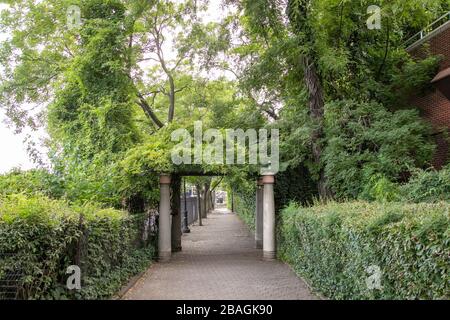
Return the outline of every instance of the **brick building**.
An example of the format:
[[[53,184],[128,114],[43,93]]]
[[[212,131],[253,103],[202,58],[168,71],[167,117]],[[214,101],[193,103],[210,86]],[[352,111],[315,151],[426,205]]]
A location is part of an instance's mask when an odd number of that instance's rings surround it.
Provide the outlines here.
[[[408,52],[413,56],[420,59],[430,55],[438,55],[442,56],[439,71],[432,81],[432,90],[425,94],[420,96],[414,96],[411,100],[411,104],[417,106],[420,110],[422,116],[433,125],[433,135],[437,144],[437,150],[433,159],[433,165],[438,169],[449,162],[450,145],[446,138],[446,132],[450,133],[450,12],[449,12],[427,29],[431,31],[425,35],[425,30],[418,34],[418,39],[407,48]]]

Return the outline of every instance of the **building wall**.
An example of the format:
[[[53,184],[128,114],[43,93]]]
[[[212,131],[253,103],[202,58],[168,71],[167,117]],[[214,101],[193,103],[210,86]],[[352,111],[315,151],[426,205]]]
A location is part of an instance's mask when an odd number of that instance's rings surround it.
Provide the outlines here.
[[[433,159],[433,165],[439,169],[449,161],[449,143],[445,138],[445,132],[450,130],[450,101],[437,89],[432,86],[432,90],[422,96],[413,96],[410,103],[418,107],[423,118],[432,124],[434,131],[434,136],[437,146],[437,150]],[[448,23],[446,28],[442,31],[433,36],[418,47],[410,51],[411,56],[419,59],[424,58],[430,55],[441,55],[443,59],[440,64],[440,71],[450,67],[450,23]]]

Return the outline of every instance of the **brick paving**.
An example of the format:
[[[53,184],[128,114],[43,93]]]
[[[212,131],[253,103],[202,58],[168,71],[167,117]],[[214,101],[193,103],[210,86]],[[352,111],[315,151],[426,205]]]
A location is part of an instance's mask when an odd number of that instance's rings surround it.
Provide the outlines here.
[[[254,238],[242,221],[235,215],[223,210],[218,210],[204,218],[202,227],[195,225],[191,227],[191,233],[182,235],[182,252],[174,253],[170,262],[166,263],[155,263],[148,269],[146,273],[126,294],[122,299],[150,300],[159,299],[163,300],[167,299],[180,300],[191,299],[196,300],[215,299],[246,300],[279,300],[318,299],[309,290],[304,282],[295,275],[288,266],[278,261],[262,261],[262,251],[254,248]]]

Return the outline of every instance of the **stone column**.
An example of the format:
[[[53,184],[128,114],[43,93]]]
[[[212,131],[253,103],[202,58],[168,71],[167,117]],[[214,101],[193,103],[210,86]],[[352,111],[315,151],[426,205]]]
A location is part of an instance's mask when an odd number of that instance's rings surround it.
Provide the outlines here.
[[[160,175],[160,196],[159,219],[159,226],[158,245],[159,261],[163,262],[170,260],[171,254],[171,223],[170,200],[170,186],[171,180],[169,175]]]
[[[256,196],[255,225],[255,245],[257,249],[262,249],[263,247],[263,192],[264,194],[262,179],[258,179],[257,182]]]
[[[275,227],[275,217],[274,194],[274,182],[275,180],[274,175],[264,175],[262,179],[263,187],[264,188],[263,195],[263,256],[265,260],[274,260],[276,257]]]

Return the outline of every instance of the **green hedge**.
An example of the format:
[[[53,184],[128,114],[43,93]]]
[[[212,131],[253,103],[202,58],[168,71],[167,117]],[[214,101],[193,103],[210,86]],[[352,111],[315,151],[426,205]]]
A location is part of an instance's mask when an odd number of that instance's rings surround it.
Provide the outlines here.
[[[233,197],[234,201],[234,209],[237,214],[252,231],[256,230],[255,229],[256,192],[256,185],[251,185],[250,187],[237,190],[237,187],[234,191]],[[231,204],[228,205],[231,207]],[[230,200],[231,202],[231,195]]]
[[[373,175],[365,185],[363,192],[359,195],[360,200],[371,201],[390,202],[388,201],[399,202],[397,201],[418,203],[423,202],[429,202],[450,201],[450,165],[439,170],[436,170],[431,168],[426,170],[418,169],[412,170],[410,179],[407,183],[399,184],[391,181],[385,176],[379,174]]]
[[[450,230],[449,203],[419,204],[350,202],[341,204],[332,203],[306,208],[291,205],[282,211],[279,223],[279,256],[290,264],[297,273],[305,278],[315,290],[330,298],[339,299],[450,299]],[[366,282],[373,272],[367,268],[380,267],[381,275],[381,289],[370,289]]]
[[[141,241],[145,215],[130,215],[125,212],[112,209],[104,209],[94,205],[70,206],[62,201],[52,200],[43,196],[27,197],[23,195],[11,195],[0,199],[0,280],[19,272],[24,274],[20,281],[19,299],[95,299],[111,297],[128,278],[148,266],[154,252],[151,240]],[[65,271],[69,265],[78,265],[81,269],[82,287],[81,291],[69,291],[66,287],[67,276]]]

